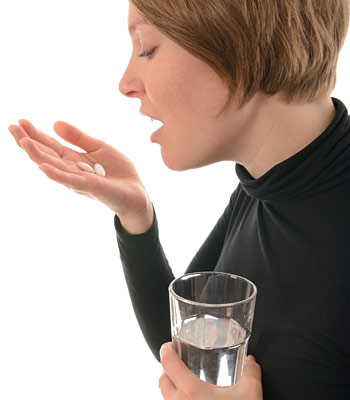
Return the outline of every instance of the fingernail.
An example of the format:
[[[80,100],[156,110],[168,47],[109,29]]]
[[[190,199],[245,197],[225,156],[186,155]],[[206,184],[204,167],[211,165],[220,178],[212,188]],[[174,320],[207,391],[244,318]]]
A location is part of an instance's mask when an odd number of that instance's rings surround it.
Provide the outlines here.
[[[256,361],[255,357],[252,355],[248,355],[246,359],[249,361]]]
[[[160,355],[161,359],[163,357],[165,353],[167,353],[169,345],[171,345],[171,342],[166,342],[165,344],[164,342],[160,349]]]
[[[160,355],[160,357],[161,359],[164,351],[164,345],[162,345],[160,349],[160,354],[159,352]]]

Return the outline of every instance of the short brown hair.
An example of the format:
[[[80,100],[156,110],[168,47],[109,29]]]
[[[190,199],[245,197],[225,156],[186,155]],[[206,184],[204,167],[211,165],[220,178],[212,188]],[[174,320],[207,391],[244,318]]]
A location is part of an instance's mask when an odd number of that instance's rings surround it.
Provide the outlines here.
[[[239,106],[243,107],[258,90],[270,95],[281,92],[287,102],[296,101],[310,101],[334,88],[336,81],[336,70],[339,53],[345,39],[349,22],[349,0],[130,0],[142,17],[165,35],[196,57],[202,60],[212,67],[229,89],[229,96],[222,113],[229,110],[236,88],[240,87],[242,91]]]

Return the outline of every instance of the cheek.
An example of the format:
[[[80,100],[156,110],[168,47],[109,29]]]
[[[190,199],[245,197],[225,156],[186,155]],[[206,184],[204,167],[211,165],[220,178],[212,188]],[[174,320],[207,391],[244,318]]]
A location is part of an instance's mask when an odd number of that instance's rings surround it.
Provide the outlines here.
[[[198,61],[193,57],[187,56],[172,56],[170,63],[169,58],[159,52],[159,56],[154,59],[148,73],[146,87],[147,94],[150,99],[155,105],[156,109],[159,105],[159,112],[173,112],[173,113],[186,111],[187,112],[195,113],[201,103],[199,100],[203,92],[203,83],[205,84],[206,80],[202,73],[201,68],[198,67]]]
[[[157,110],[159,109],[160,115],[166,118],[168,112],[173,113],[179,112],[183,109],[188,109],[193,101],[191,98],[191,91],[183,75],[180,79],[176,77],[176,75],[171,73],[171,71],[167,71],[161,70],[149,79],[152,81],[147,92],[149,98]],[[163,111],[164,115],[161,115]]]

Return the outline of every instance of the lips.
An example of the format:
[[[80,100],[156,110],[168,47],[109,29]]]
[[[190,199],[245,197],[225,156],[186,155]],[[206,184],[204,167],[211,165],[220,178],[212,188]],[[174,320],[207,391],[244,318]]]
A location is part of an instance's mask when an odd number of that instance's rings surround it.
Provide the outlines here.
[[[150,117],[152,121],[158,121],[162,123],[163,123],[161,120],[155,117],[149,115],[145,115],[149,117]]]
[[[152,133],[151,138],[150,138],[152,143],[159,143],[159,140],[161,136],[162,127],[159,128],[159,129]]]
[[[158,118],[154,116],[147,114],[143,113],[140,109],[140,114],[144,116],[146,116],[150,118],[151,118],[152,122],[153,121],[155,120],[163,123],[163,121],[162,121]]]
[[[161,126],[154,132],[153,133],[151,137],[151,141],[154,143],[158,143],[159,139],[161,135],[161,131],[163,127],[164,123],[159,119],[152,115],[143,113],[140,109],[140,111],[141,115],[149,117],[153,121],[157,121],[161,123]]]

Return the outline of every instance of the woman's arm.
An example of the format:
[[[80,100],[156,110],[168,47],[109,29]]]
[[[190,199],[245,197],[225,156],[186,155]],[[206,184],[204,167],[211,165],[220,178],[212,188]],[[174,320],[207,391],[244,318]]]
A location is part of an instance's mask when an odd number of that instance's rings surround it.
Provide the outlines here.
[[[174,276],[168,262],[159,239],[158,223],[155,211],[153,223],[149,230],[141,234],[131,235],[125,231],[118,217],[115,215],[115,225],[120,255],[129,292],[134,310],[139,324],[146,341],[156,359],[160,362],[159,353],[160,348],[163,343],[171,341],[169,301],[168,287]],[[232,210],[234,195],[233,193],[229,204],[226,208],[224,213],[192,261],[186,273],[214,269],[221,252]]]
[[[128,234],[124,229],[117,215],[114,220],[117,236],[119,250],[127,285],[135,314],[143,334],[147,343],[155,357],[160,361],[159,354],[159,349],[164,342],[171,340],[170,329],[170,317],[168,293],[168,287],[174,276],[165,255],[159,239],[158,224],[155,211],[153,223],[149,230],[141,234],[133,235]]]

